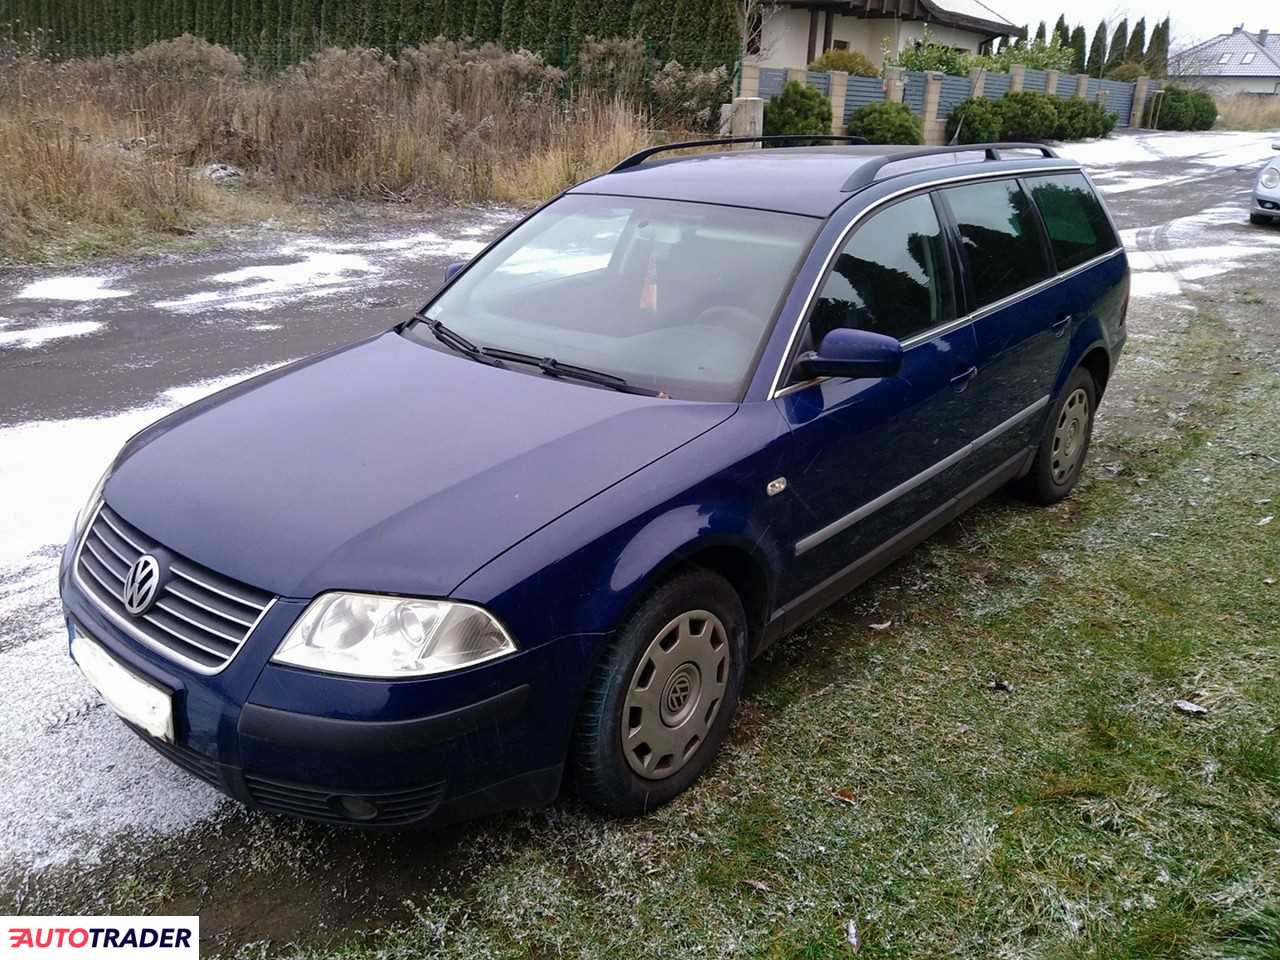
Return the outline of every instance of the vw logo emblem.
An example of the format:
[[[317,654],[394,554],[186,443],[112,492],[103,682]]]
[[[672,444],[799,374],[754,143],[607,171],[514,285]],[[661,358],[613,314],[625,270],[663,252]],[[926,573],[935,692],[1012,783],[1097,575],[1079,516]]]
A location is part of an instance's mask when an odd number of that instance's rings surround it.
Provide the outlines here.
[[[687,673],[681,673],[674,678],[667,692],[667,708],[672,713],[679,713],[684,707],[687,702],[692,691],[692,681]]]
[[[126,611],[135,617],[141,616],[151,609],[158,595],[161,577],[160,564],[154,556],[144,554],[130,568],[124,581],[122,598]]]

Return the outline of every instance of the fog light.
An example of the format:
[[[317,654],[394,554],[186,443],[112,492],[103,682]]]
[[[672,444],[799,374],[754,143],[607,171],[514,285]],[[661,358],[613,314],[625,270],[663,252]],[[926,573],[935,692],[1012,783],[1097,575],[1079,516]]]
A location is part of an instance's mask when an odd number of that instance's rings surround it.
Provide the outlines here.
[[[353,820],[366,821],[376,818],[379,812],[377,806],[371,801],[363,797],[349,796],[338,796],[333,801],[343,815]]]

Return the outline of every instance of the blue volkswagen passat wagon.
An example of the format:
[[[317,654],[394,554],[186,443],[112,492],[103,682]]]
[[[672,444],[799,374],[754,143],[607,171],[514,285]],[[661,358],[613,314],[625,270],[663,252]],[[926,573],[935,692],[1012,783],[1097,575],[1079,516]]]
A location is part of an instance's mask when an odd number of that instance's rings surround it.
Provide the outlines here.
[[[419,314],[390,331],[268,373],[184,408],[139,433],[121,451],[79,515],[59,573],[73,658],[113,710],[172,762],[252,807],[338,823],[401,827],[550,802],[567,780],[589,802],[616,814],[637,814],[676,797],[708,767],[729,730],[750,658],[996,489],[1012,482],[1044,504],[1067,496],[1082,471],[1095,413],[1124,341],[1129,269],[1114,226],[1085,174],[1047,148],[1003,145],[925,150],[829,144],[781,149],[678,154],[673,146],[643,152],[546,204],[457,271]]]

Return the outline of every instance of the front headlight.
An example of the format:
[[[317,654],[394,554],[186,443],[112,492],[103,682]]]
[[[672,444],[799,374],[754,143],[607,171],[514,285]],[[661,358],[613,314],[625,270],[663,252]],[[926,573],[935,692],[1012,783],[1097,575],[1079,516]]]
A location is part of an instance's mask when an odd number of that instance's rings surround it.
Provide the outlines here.
[[[76,516],[73,539],[78,542],[81,538],[90,519],[101,498],[106,483],[111,475],[112,469],[110,465],[103,473],[93,488],[89,497]]]
[[[1260,180],[1261,186],[1267,189],[1275,189],[1280,187],[1280,169],[1273,167],[1269,167],[1263,171]]]
[[[281,643],[273,658],[275,662],[326,672],[363,677],[392,679],[443,673],[513,653],[518,648],[498,621],[484,610],[470,605],[450,602],[349,593],[329,593],[314,600]]]

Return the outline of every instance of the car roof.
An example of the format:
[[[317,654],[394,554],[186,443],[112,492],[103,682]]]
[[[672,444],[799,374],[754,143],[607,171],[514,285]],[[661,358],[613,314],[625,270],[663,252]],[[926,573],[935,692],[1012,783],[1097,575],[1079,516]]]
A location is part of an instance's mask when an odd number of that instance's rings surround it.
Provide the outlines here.
[[[625,163],[611,171],[571,188],[570,193],[654,198],[738,206],[815,217],[828,217],[857,191],[886,179],[923,171],[949,175],[959,167],[990,166],[995,173],[1075,164],[1053,156],[989,158],[985,145],[927,150],[918,147],[873,145],[826,145],[710,152]]]

